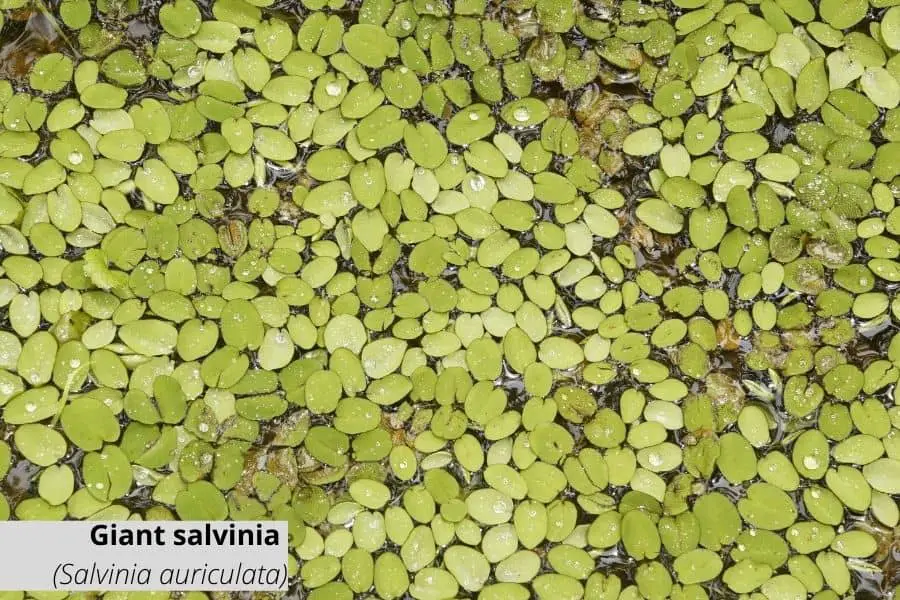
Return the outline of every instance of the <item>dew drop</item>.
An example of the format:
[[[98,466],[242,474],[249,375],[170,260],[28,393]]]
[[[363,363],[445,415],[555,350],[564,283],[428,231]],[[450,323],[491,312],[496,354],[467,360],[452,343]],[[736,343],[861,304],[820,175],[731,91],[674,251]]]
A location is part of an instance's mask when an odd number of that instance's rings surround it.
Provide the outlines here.
[[[520,107],[515,109],[513,113],[513,118],[518,122],[524,122],[530,120],[530,111],[524,107]]]

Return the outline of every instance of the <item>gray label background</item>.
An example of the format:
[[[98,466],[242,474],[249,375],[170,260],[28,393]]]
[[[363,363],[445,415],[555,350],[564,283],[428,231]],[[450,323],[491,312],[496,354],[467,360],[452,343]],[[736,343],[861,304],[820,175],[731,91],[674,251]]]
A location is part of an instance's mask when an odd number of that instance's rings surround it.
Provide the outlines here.
[[[166,546],[97,546],[91,540],[91,529],[102,522],[67,521],[55,522],[9,521],[0,523],[0,590],[9,591],[69,590],[74,591],[122,591],[126,590],[167,591],[280,591],[287,590],[288,527],[285,521],[260,521],[264,528],[275,529],[279,532],[279,546],[232,546],[228,545],[174,546],[174,530],[203,529],[208,524],[218,531],[229,530],[232,523],[241,528],[256,528],[257,521],[227,522],[160,521],[115,521],[117,531],[162,528]],[[149,583],[121,583],[104,583],[66,584],[67,572],[72,575],[78,569],[97,569],[101,572],[113,566],[135,574],[141,569],[150,569]],[[220,569],[233,573],[241,567],[244,573],[261,568],[277,571],[277,583],[266,585],[265,578],[254,585],[241,584],[217,585],[197,582],[204,572],[208,576]],[[162,585],[160,579],[166,569],[180,569],[182,573],[193,573],[194,583]],[[270,581],[275,572],[266,572]]]

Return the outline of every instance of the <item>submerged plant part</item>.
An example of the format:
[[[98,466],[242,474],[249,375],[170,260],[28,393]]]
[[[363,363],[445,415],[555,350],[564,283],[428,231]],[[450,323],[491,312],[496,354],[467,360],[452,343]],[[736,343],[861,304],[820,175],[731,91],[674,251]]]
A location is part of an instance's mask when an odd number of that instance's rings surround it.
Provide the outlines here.
[[[900,6],[894,0],[601,2],[562,0],[166,0],[160,3],[125,0],[0,1],[0,519],[276,519],[290,523],[291,598],[328,599],[639,600],[899,598],[900,414],[894,391],[900,375],[900,207]]]

